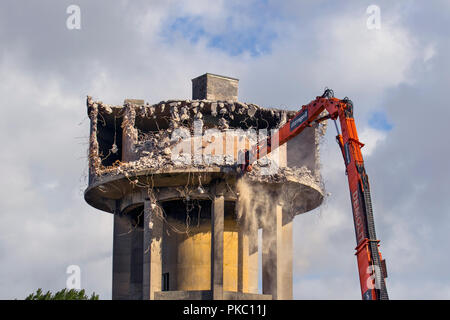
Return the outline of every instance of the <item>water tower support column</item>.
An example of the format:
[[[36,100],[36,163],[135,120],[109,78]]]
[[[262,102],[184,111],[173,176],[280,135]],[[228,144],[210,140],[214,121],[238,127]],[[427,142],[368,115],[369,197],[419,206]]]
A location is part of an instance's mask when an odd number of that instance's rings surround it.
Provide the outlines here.
[[[223,300],[223,268],[224,254],[223,250],[224,244],[224,196],[221,194],[216,194],[213,200],[211,214],[211,287],[213,298],[213,300]]]
[[[144,200],[144,235],[143,258],[143,300],[153,300],[155,292],[160,292],[162,289],[162,247],[163,227],[163,223],[162,219],[152,212],[152,208],[150,200]]]
[[[281,237],[282,227],[282,214],[283,208],[281,204],[276,204],[267,213],[266,211],[265,223],[263,223],[262,246],[262,272],[263,278],[262,280],[263,294],[271,294],[274,300],[280,299],[281,289],[281,265],[282,241]]]

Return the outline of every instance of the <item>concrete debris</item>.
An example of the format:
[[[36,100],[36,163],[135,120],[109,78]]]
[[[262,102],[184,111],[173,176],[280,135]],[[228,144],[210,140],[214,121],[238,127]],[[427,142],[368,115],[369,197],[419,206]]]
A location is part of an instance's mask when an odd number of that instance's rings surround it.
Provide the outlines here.
[[[223,118],[220,118],[219,121],[219,128],[223,130],[225,130],[229,128],[229,125],[227,120]]]
[[[308,185],[320,185],[321,181],[320,177],[315,174],[305,166],[300,167],[282,167],[278,168],[277,173],[269,175],[263,174],[262,168],[258,165],[254,165],[252,171],[247,174],[248,178],[251,180],[255,180],[260,182],[273,183],[280,183],[293,182],[300,183]]]
[[[258,108],[254,105],[250,105],[247,110],[247,113],[249,117],[254,117],[256,113],[257,109]]]
[[[190,118],[188,112],[187,108],[185,107],[184,106],[181,110],[181,114],[180,119],[182,121],[188,120]]]
[[[211,105],[211,115],[215,117],[217,116],[217,103],[215,102],[214,101]]]
[[[164,148],[164,152],[163,150],[164,155],[167,155],[165,156],[170,155],[172,154],[172,153],[171,149],[168,147]]]
[[[112,113],[112,109],[111,106],[107,105],[102,105],[101,108],[102,106],[101,110],[107,114],[111,114]]]
[[[90,179],[97,179],[101,177],[120,174],[127,175],[140,170],[169,170],[173,168],[185,168],[189,167],[204,168],[206,163],[185,165],[195,158],[188,153],[174,153],[174,147],[183,142],[181,138],[173,139],[174,130],[184,129],[193,134],[194,130],[194,120],[199,121],[203,132],[207,129],[212,128],[227,132],[231,129],[271,129],[278,128],[294,116],[297,112],[274,109],[266,109],[253,104],[229,101],[189,100],[176,100],[162,101],[154,105],[144,104],[132,104],[129,99],[123,106],[112,106],[94,100],[88,95],[87,100],[88,113],[91,120],[90,153],[89,152]],[[284,183],[290,181],[297,181],[301,183],[320,185],[320,174],[311,172],[305,167],[280,167],[275,174],[264,175],[264,165],[254,163],[253,171],[248,174],[249,179],[270,183]],[[122,135],[122,143],[114,142],[106,148],[100,145],[97,137],[103,134]],[[212,156],[210,165],[227,166],[235,166],[235,159],[229,155],[218,156]],[[315,126],[317,147],[326,129],[326,122]],[[109,163],[105,163],[105,157],[109,150],[118,159]],[[201,143],[202,150],[214,143],[213,139],[204,139]],[[116,133],[110,131],[102,133],[106,125],[107,129],[116,128]],[[255,143],[254,138],[249,138],[251,144]],[[108,141],[109,137],[100,141]]]

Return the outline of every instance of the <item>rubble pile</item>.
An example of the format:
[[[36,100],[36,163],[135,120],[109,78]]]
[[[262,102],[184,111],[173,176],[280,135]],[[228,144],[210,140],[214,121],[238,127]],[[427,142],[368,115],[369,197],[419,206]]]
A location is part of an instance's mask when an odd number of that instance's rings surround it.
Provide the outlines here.
[[[91,119],[91,130],[89,155],[91,179],[114,175],[131,175],[135,172],[144,170],[159,171],[169,171],[175,168],[195,167],[200,169],[205,167],[204,163],[191,163],[187,165],[182,162],[174,162],[172,155],[174,146],[180,143],[182,139],[173,137],[176,130],[183,129],[193,136],[196,129],[193,123],[199,124],[203,133],[208,129],[216,129],[222,132],[233,129],[254,130],[265,129],[269,130],[278,128],[295,115],[296,111],[263,108],[255,104],[229,101],[193,100],[173,100],[163,101],[153,105],[131,103],[127,102],[122,106],[107,105],[88,96],[87,101],[88,113]],[[277,182],[282,183],[288,176],[299,181],[307,179],[315,183],[319,183],[319,178],[304,167],[302,168],[290,167],[280,168],[276,174],[269,176],[262,175],[257,163],[249,177],[270,182]],[[117,155],[117,160],[109,165],[104,165],[105,153]],[[215,139],[202,139],[202,149]],[[317,130],[322,136],[325,128],[321,125]],[[116,142],[117,135],[121,136],[121,146]],[[110,151],[101,153],[99,149]],[[225,161],[226,165],[230,165],[229,161]]]
[[[262,167],[258,165],[254,165],[252,171],[247,174],[248,180],[269,183],[275,183],[296,182],[308,185],[320,185],[321,181],[320,176],[314,173],[305,166],[299,167],[282,167],[278,168],[277,172],[269,175],[262,172]]]

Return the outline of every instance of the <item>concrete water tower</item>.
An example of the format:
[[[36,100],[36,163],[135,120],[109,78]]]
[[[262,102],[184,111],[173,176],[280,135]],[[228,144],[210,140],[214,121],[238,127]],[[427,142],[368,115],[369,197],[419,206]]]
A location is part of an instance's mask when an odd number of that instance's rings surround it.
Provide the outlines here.
[[[323,194],[318,167],[318,139],[325,129],[321,126],[311,127],[279,149],[278,153],[254,166],[254,170],[243,178],[239,177],[236,167],[239,151],[255,143],[258,131],[264,129],[276,129],[294,115],[294,111],[263,108],[254,104],[238,102],[238,79],[208,73],[192,80],[193,100],[169,100],[150,105],[142,100],[126,99],[123,106],[111,106],[87,97],[87,108],[91,122],[89,156],[89,184],[85,192],[85,199],[92,207],[114,214],[112,299],[292,299],[293,250],[292,225],[294,216],[314,209],[322,202]],[[258,230],[262,230],[262,246],[258,246]],[[260,253],[263,266],[258,266]],[[258,289],[258,282],[262,281],[262,289]]]

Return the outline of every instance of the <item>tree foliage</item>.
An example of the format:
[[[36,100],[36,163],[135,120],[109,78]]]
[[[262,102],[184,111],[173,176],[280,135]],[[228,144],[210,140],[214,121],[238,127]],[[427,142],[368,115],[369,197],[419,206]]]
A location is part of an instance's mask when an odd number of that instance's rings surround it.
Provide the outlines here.
[[[96,295],[94,291],[91,296],[87,296],[84,289],[80,290],[70,289],[71,290],[63,289],[53,294],[49,290],[44,294],[40,287],[36,292],[29,295],[24,300],[99,300],[99,295]]]

